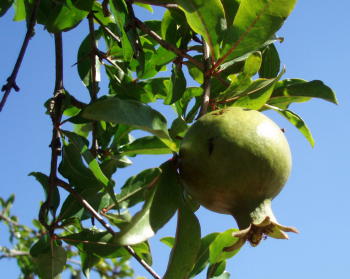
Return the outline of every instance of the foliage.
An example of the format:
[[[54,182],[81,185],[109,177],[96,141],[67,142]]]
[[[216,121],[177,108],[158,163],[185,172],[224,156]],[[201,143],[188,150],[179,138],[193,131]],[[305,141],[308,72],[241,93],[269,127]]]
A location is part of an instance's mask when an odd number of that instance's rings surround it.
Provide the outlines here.
[[[132,257],[136,258],[154,278],[161,278],[151,267],[153,261],[148,240],[176,214],[178,219],[176,236],[163,239],[172,249],[164,279],[193,278],[207,268],[206,278],[229,278],[230,274],[225,271],[226,260],[234,256],[239,250],[228,252],[224,249],[238,240],[232,236],[233,230],[201,236],[199,222],[194,212],[197,207],[184,191],[178,176],[176,158],[181,139],[198,114],[228,106],[239,106],[262,111],[274,110],[291,122],[313,146],[314,140],[304,120],[289,108],[291,104],[305,102],[313,98],[319,98],[336,104],[337,100],[333,91],[319,80],[307,81],[299,79],[282,79],[284,73],[275,43],[282,40],[275,35],[295,6],[296,0],[151,0],[147,1],[113,0],[108,1],[82,0],[8,0],[0,2],[0,17],[13,7],[16,21],[27,20],[28,35],[23,43],[24,51],[34,33],[32,28],[35,23],[54,35],[56,50],[56,77],[54,94],[45,104],[53,125],[52,152],[50,173],[46,174],[37,171],[30,173],[44,189],[46,197],[41,206],[38,220],[33,221],[33,229],[20,224],[10,211],[14,198],[0,199],[2,221],[9,227],[11,248],[1,247],[2,257],[16,257],[23,278],[31,278],[35,274],[42,278],[57,278],[62,271],[69,269],[73,278],[79,278],[81,272],[88,277],[91,269],[104,278],[131,278],[134,274],[127,261]],[[87,105],[63,88],[61,61],[62,32],[69,32],[83,21],[88,21],[90,27],[77,52],[77,77],[81,79],[91,100]],[[115,187],[116,171],[132,164],[131,158],[144,154],[173,154],[173,158],[157,168],[147,169],[129,178],[121,189]],[[161,19],[142,21],[136,15],[136,5],[151,13],[155,5],[166,9]],[[156,100],[175,110],[177,117],[172,122],[151,106]],[[2,89],[5,93],[0,106],[1,110],[11,89],[18,89],[15,81],[21,60]],[[100,68],[106,72],[101,75],[109,81],[107,95],[99,94]],[[143,130],[150,135],[133,139],[130,134],[135,130]],[[89,219],[100,223],[102,230],[83,221]],[[141,209],[132,215],[129,209],[139,203]],[[103,42],[104,48],[98,48],[98,42]]]

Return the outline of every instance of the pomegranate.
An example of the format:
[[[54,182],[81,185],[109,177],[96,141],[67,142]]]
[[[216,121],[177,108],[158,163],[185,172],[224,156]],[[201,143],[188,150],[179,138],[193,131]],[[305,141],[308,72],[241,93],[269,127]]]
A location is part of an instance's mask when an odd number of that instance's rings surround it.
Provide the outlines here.
[[[287,141],[282,131],[273,121],[263,114],[257,111],[238,107],[231,107],[208,113],[200,118],[190,127],[181,144],[179,155],[179,169],[181,178],[185,187],[191,196],[208,209],[220,213],[229,214],[234,217],[240,230],[234,234],[240,240],[225,250],[233,250],[239,248],[247,240],[255,247],[265,235],[275,238],[288,239],[286,232],[298,232],[295,228],[282,226],[278,224],[271,208],[271,200],[280,192],[287,180],[291,170],[291,152]]]

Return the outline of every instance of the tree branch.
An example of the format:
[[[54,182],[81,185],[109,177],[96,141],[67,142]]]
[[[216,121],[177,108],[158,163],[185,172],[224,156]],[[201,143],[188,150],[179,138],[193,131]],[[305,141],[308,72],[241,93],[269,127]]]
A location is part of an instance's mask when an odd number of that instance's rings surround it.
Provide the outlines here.
[[[56,184],[64,189],[74,196],[80,204],[92,214],[100,223],[107,231],[113,235],[116,235],[116,233],[113,229],[91,205],[78,193],[72,189],[70,185],[63,181],[57,178],[56,179]],[[132,256],[152,275],[155,279],[161,279],[161,277],[142,259],[138,256],[131,246],[125,246],[126,249],[130,254]]]
[[[121,42],[121,39],[112,31],[106,26],[94,15],[93,14],[94,19],[99,23],[103,30],[113,38],[113,39],[119,43]]]
[[[15,65],[11,74],[7,79],[7,83],[2,87],[1,91],[5,92],[4,93],[0,103],[0,112],[1,112],[12,89],[14,89],[17,93],[20,89],[16,83],[16,79],[27,48],[30,40],[34,32],[34,27],[36,23],[37,16],[40,2],[40,0],[35,0],[31,16],[29,22],[27,26],[27,31]]]
[[[53,128],[52,129],[52,137],[50,146],[51,150],[51,158],[49,180],[49,184],[47,198],[43,204],[40,209],[39,216],[39,220],[45,227],[49,232],[52,236],[54,229],[54,220],[49,227],[46,222],[48,211],[53,208],[52,203],[53,193],[56,186],[57,188],[56,179],[57,175],[58,159],[61,153],[61,141],[60,137],[59,128],[61,122],[62,116],[62,102],[64,97],[63,74],[63,57],[62,34],[63,33],[59,32],[54,34],[55,46],[55,87],[52,100],[51,100],[49,109]]]
[[[199,113],[198,118],[202,116],[207,112],[210,99],[211,91],[211,76],[208,72],[211,66],[211,61],[209,45],[204,41],[204,38],[202,38],[203,42],[203,46],[204,60],[205,61],[204,65],[203,74],[204,78],[203,85],[204,92],[202,97],[202,101],[201,108]]]
[[[98,86],[96,78],[97,73],[96,66],[97,58],[96,60],[97,49],[95,35],[94,21],[94,17],[93,12],[90,12],[88,16],[89,29],[91,49],[90,57],[91,61],[91,83],[90,94],[91,100],[92,102],[96,101],[97,97],[98,90]],[[92,124],[92,145],[91,150],[92,154],[96,155],[99,147],[97,136],[97,123],[95,120]]]
[[[140,28],[143,32],[147,34],[159,43],[164,48],[173,52],[179,56],[185,58],[187,58],[189,62],[193,64],[202,70],[204,69],[204,65],[200,62],[192,57],[182,50],[162,39],[157,33],[152,30],[146,25],[141,21],[139,19],[135,18],[135,22],[138,28]]]

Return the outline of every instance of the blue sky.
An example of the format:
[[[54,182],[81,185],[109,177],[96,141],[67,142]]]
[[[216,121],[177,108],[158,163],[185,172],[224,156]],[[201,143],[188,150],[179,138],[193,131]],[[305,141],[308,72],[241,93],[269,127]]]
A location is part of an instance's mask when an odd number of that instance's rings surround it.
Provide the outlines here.
[[[317,144],[312,148],[296,129],[275,113],[268,114],[285,129],[293,154],[293,169],[292,174],[284,190],[273,202],[274,213],[281,224],[296,226],[301,232],[297,235],[291,235],[288,241],[268,239],[255,249],[247,245],[230,261],[226,269],[232,274],[232,278],[243,279],[275,279],[316,278],[320,279],[339,278],[348,278],[350,273],[348,252],[350,247],[348,240],[350,233],[349,217],[350,175],[350,135],[348,124],[350,113],[350,100],[348,90],[350,57],[349,50],[349,31],[350,26],[348,14],[350,7],[349,1],[309,0],[299,2],[294,11],[278,34],[286,39],[283,43],[278,45],[282,63],[286,66],[287,72],[284,77],[302,78],[308,80],[320,79],[336,91],[339,102],[338,106],[323,101],[313,100],[308,103],[295,105],[291,108],[304,118],[314,135]],[[54,84],[53,45],[53,36],[45,32],[38,25],[36,36],[32,39],[17,80],[18,85],[22,88],[20,92],[11,94],[4,110],[0,114],[0,169],[1,181],[0,196],[7,198],[11,193],[17,193],[13,211],[24,224],[30,225],[31,219],[36,218],[40,202],[44,197],[42,190],[32,177],[26,175],[32,171],[48,172],[49,160],[49,145],[51,129],[49,117],[44,113],[43,103],[51,96]],[[0,18],[0,84],[3,84],[11,71],[19,50],[25,31],[25,23],[12,23],[12,11],[4,17]],[[77,30],[64,34],[65,48],[65,87],[73,94],[82,100],[87,99],[87,92],[78,78],[75,67],[71,67],[76,61],[76,54],[79,43],[86,34],[87,22],[83,22]],[[202,225],[202,234],[229,229],[236,226],[232,217],[218,214],[202,209],[197,213]],[[154,268],[161,274],[165,271],[169,249],[157,240],[161,237],[174,234],[175,225],[173,220],[151,241],[154,259]],[[135,161],[132,167],[120,171],[116,177],[117,185],[121,186],[127,177],[143,169],[158,165],[168,157],[164,156],[155,157],[145,156]],[[3,278],[17,278],[19,271],[14,260],[0,260],[0,268]],[[7,236],[5,227],[0,223],[0,245],[7,245]],[[134,267],[139,274],[150,278],[135,262]],[[158,110],[170,115],[163,107],[157,106]]]

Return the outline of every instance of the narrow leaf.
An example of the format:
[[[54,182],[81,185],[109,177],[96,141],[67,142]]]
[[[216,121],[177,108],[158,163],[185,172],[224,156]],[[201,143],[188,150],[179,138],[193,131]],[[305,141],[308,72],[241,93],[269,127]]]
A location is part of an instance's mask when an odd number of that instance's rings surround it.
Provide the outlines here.
[[[171,76],[171,80],[168,97],[165,103],[168,104],[172,104],[178,100],[182,97],[186,89],[186,79],[182,70],[182,68],[177,65],[173,64],[172,72]]]
[[[233,231],[234,232],[238,230],[236,229],[231,229],[219,234],[215,239],[210,245],[209,250],[210,252],[209,257],[209,261],[211,264],[215,264],[223,261],[234,256],[234,255],[238,253],[239,249],[229,252],[224,251],[224,248],[228,247],[232,245],[239,240],[238,239],[238,238],[232,236]]]
[[[61,132],[66,136],[67,136],[72,144],[80,153],[83,157],[89,168],[94,175],[96,179],[102,183],[106,187],[111,185],[112,183],[104,174],[101,169],[97,161],[91,153],[87,147],[85,139],[78,135],[74,133],[67,131],[62,130]]]
[[[304,121],[300,116],[293,112],[289,110],[276,110],[283,116],[291,123],[301,132],[311,145],[313,148],[315,143],[315,142],[311,133],[308,127]]]
[[[12,5],[14,1],[15,0],[2,0],[0,3],[0,17],[2,17]]]
[[[132,100],[124,100],[116,97],[106,98],[98,101],[88,106],[82,113],[83,117],[93,120],[103,120],[103,121],[129,125],[152,133],[157,136],[174,151],[176,151],[176,146],[169,137],[167,127],[167,122],[165,118],[162,114],[148,106],[140,102]]]
[[[127,156],[133,156],[141,154],[168,154],[172,153],[172,150],[157,137],[153,136],[149,136],[145,137],[139,138],[129,144],[126,145],[122,147],[120,151],[121,151],[122,155]]]
[[[277,76],[280,70],[281,65],[280,64],[280,60],[278,52],[274,44],[269,44],[271,45],[266,46],[264,50],[263,49],[262,63],[261,67],[259,71],[259,76],[262,78],[273,78]]]
[[[244,92],[239,95],[243,95],[232,105],[235,106],[243,107],[251,109],[258,110],[266,104],[271,96],[273,92],[274,87],[276,83],[284,73],[284,69],[277,78],[269,79],[259,79],[253,82]]]
[[[329,87],[319,80],[315,80],[308,82],[301,80],[290,80],[286,79],[288,80],[283,80],[276,90],[277,91],[273,93],[273,97],[281,96],[300,97],[304,97],[319,98],[330,102],[335,104],[339,104],[338,103],[336,96],[333,90]]]
[[[266,41],[270,40],[273,36],[280,28],[293,9],[297,0],[241,0],[239,7],[232,26],[227,29],[225,38],[223,42],[222,59],[225,61],[233,59],[255,50],[258,50]]]
[[[222,37],[223,32],[226,28],[226,22],[224,10],[222,4],[220,0],[178,0],[177,2],[185,13],[188,23],[195,32],[203,36],[204,40],[208,43],[214,57],[218,58],[219,50],[219,44]]]
[[[177,279],[188,278],[191,271],[195,265],[199,249],[200,249],[200,236],[201,234],[199,221],[195,215],[187,206],[184,206],[179,209],[178,214],[178,221],[177,225],[175,241],[174,246],[172,250],[165,275],[164,274],[163,279]]]
[[[125,183],[121,189],[121,193],[117,196],[120,206],[131,207],[145,199],[145,191],[155,185],[160,177],[162,170],[159,168],[150,168],[143,171],[136,175],[129,178]]]
[[[115,242],[121,245],[133,245],[144,241],[153,236],[161,227],[167,223],[174,214],[179,205],[179,199],[181,196],[181,186],[179,183],[179,178],[174,165],[172,161],[169,161],[161,166],[162,170],[162,174],[157,184],[152,187],[145,203],[142,209],[134,216],[129,224],[119,232]]]
[[[49,185],[49,177],[46,175],[40,172],[32,172],[28,175],[31,176],[33,176],[42,186],[45,192],[46,196],[47,199],[49,191],[49,187],[53,187],[52,191],[51,204],[51,210],[55,213],[60,203],[60,195],[58,189],[56,185]]]

